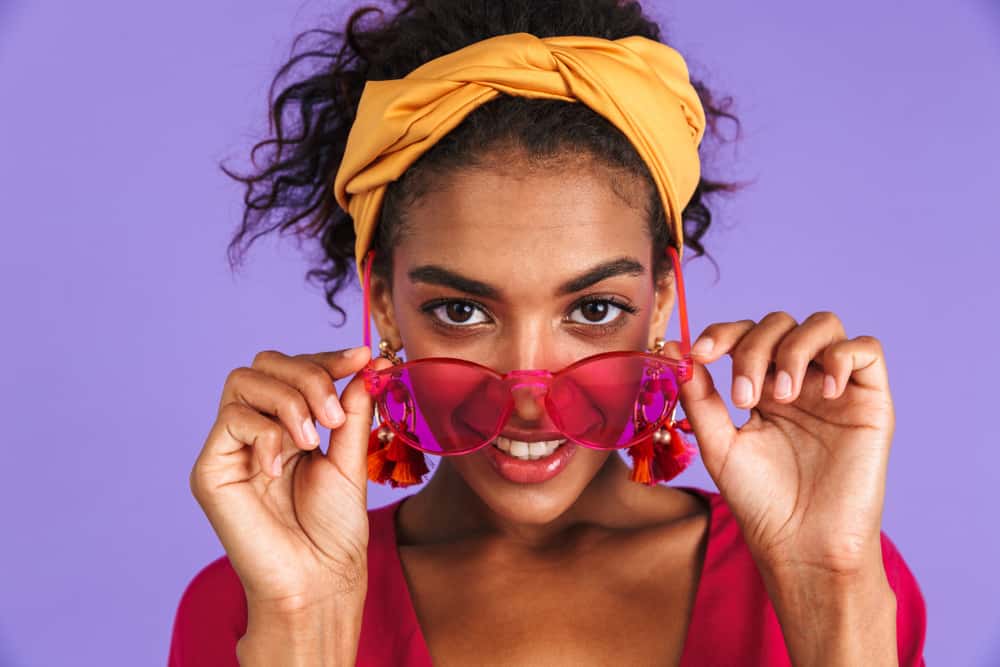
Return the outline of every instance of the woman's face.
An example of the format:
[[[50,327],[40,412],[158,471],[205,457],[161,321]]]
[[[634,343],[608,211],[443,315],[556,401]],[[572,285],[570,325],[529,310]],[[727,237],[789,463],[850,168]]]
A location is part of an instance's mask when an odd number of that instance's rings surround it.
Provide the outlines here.
[[[394,253],[394,275],[391,287],[372,277],[372,311],[382,338],[400,345],[407,360],[433,356],[467,359],[504,373],[517,369],[547,369],[554,372],[586,356],[613,350],[642,350],[665,331],[674,296],[668,280],[655,287],[651,273],[652,245],[642,207],[648,194],[641,183],[619,180],[628,203],[609,186],[610,171],[586,164],[574,168],[527,171],[510,162],[502,168],[466,169],[450,177],[443,187],[424,195],[407,212],[405,231]],[[442,458],[491,509],[509,520],[527,524],[547,523],[572,505],[611,453],[565,444],[573,453],[555,476],[540,482],[514,481],[497,470],[490,457],[502,454],[490,445],[468,455]],[[529,441],[556,430],[539,397],[518,391],[511,416],[501,432],[519,434]]]

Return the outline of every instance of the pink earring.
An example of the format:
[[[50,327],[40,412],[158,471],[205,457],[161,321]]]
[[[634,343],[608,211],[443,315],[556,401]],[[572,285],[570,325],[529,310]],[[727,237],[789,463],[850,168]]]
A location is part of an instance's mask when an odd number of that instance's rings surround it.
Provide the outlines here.
[[[383,484],[387,483],[393,487],[404,487],[421,483],[425,474],[429,472],[425,455],[418,450],[407,445],[380,420],[376,411],[377,425],[369,435],[367,460],[368,478],[372,481]],[[383,340],[379,342],[380,356],[388,359],[395,365],[403,363],[387,341]],[[406,405],[406,414],[412,414],[412,398],[404,387],[396,398]],[[407,431],[407,436],[417,441],[417,435]],[[395,391],[390,386],[387,391]]]
[[[687,418],[675,421],[676,406],[665,424],[628,448],[627,452],[632,459],[633,467],[629,478],[635,482],[651,485],[672,479],[690,465],[695,453],[695,447],[682,436],[681,431],[692,434],[693,430]],[[633,420],[635,432],[645,430],[649,425],[643,406],[651,402],[653,393],[644,389],[637,399],[633,409]],[[647,351],[661,354],[665,343],[664,338],[657,338],[655,343]],[[648,382],[657,382],[652,379]]]

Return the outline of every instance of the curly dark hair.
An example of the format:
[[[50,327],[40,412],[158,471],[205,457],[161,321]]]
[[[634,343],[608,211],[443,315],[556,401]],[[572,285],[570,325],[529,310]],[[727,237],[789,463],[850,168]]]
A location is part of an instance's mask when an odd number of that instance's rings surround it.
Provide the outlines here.
[[[356,274],[354,223],[334,199],[333,184],[366,80],[399,79],[427,61],[489,37],[523,31],[538,36],[587,35],[613,40],[636,34],[662,42],[660,27],[644,14],[639,2],[622,0],[392,0],[403,8],[388,18],[381,7],[364,6],[350,13],[344,33],[320,28],[305,31],[294,39],[291,58],[277,71],[269,91],[269,133],[273,135],[255,144],[250,155],[255,172],[242,176],[220,165],[225,174],[246,185],[244,217],[227,250],[231,268],[239,264],[253,240],[266,233],[291,231],[301,239],[320,238],[320,265],[307,271],[307,280],[321,282],[331,309],[346,315],[334,298]],[[654,277],[671,270],[665,252],[672,235],[654,182],[646,166],[623,132],[586,105],[558,100],[522,98],[503,94],[479,107],[410,166],[402,177],[388,186],[371,247],[377,250],[373,270],[392,280],[392,250],[399,237],[408,205],[425,193],[432,180],[464,167],[498,164],[497,156],[516,150],[536,165],[568,157],[587,157],[617,173],[636,175],[648,185],[647,211],[654,252]],[[707,255],[701,241],[713,217],[704,199],[711,194],[736,191],[740,184],[701,178],[683,214],[685,245],[698,256]],[[691,77],[708,117],[701,153],[704,160],[708,142],[725,143],[719,121],[731,120],[739,136],[739,122],[730,111],[732,98],[717,100],[701,82]],[[318,65],[274,95],[278,84],[304,61]],[[318,45],[298,52],[301,41],[318,37]],[[266,161],[259,166],[256,154],[269,148]]]

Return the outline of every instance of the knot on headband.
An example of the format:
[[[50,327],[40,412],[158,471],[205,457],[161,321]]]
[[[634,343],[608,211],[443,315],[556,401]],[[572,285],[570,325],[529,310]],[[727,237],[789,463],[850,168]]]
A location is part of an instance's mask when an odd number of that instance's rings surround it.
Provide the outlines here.
[[[542,38],[521,31],[485,39],[427,62],[400,79],[370,80],[365,84],[334,185],[336,202],[352,216],[356,235],[356,259],[359,274],[377,222],[387,184],[399,178],[412,163],[479,106],[502,94],[582,102],[624,132],[649,169],[674,230],[680,254],[683,250],[683,210],[692,197],[701,175],[698,148],[705,131],[705,111],[690,80],[686,64],[679,52],[662,43],[637,35],[614,40],[588,36],[561,36]]]

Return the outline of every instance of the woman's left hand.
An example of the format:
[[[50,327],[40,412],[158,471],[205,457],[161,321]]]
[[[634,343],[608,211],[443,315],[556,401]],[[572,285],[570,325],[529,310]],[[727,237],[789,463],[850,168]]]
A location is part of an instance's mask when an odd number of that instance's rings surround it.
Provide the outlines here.
[[[757,563],[771,576],[798,580],[816,578],[832,581],[849,581],[882,572],[880,529],[888,458],[895,422],[884,355],[880,342],[870,335],[848,339],[840,319],[831,312],[816,312],[800,324],[786,312],[772,312],[757,323],[751,320],[711,324],[699,338],[715,341],[708,355],[696,354],[693,379],[681,386],[679,401],[691,425],[705,465],[741,527],[745,539]],[[751,411],[747,422],[736,429],[705,365],[725,354],[732,356],[734,405]],[[744,401],[740,387],[749,388]]]

